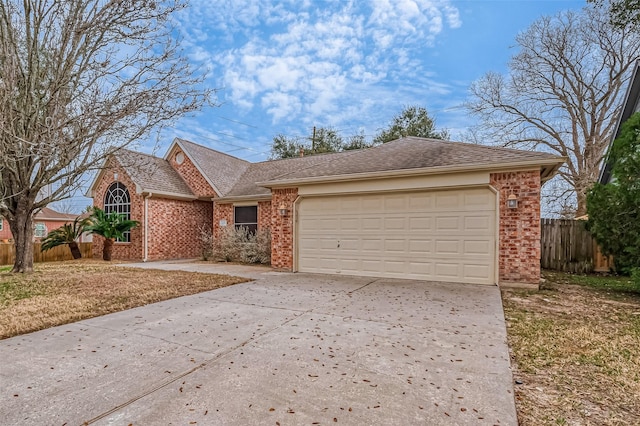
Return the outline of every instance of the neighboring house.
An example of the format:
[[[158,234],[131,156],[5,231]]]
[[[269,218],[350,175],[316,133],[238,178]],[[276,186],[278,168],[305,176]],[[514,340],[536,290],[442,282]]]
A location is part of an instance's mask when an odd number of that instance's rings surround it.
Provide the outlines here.
[[[613,165],[609,159],[609,152],[610,152],[615,140],[619,136],[622,124],[628,120],[632,115],[640,110],[640,62],[636,62],[630,82],[625,95],[624,102],[622,106],[622,110],[618,119],[616,127],[608,146],[607,152],[604,159],[599,178],[599,183],[606,184],[610,182],[612,177],[611,173]]]
[[[114,244],[113,258],[147,260],[197,257],[201,255],[200,231],[212,232],[217,239],[225,226],[247,226],[253,229],[270,229],[272,237],[272,264],[274,268],[292,271],[489,284],[504,282],[538,284],[540,276],[540,184],[551,178],[564,161],[561,157],[550,154],[412,137],[408,137],[367,149],[256,163],[251,163],[182,139],[175,139],[163,159],[127,150],[109,159],[89,189],[95,205],[109,211],[119,211],[142,224],[128,235],[128,241]],[[103,239],[94,237],[94,255],[101,252]]]
[[[67,214],[58,212],[50,208],[45,207],[34,216],[34,239],[38,241],[45,237],[49,232],[62,226],[68,223],[72,223],[77,216],[73,214]],[[13,238],[7,220],[2,218],[0,226],[0,240],[9,240]]]

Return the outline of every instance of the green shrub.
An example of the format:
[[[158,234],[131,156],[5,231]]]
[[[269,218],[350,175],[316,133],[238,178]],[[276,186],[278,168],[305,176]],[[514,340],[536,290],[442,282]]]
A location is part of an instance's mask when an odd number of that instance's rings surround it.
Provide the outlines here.
[[[631,273],[631,280],[635,289],[639,291],[640,291],[640,268],[632,268]]]
[[[627,275],[635,268],[640,268],[640,222],[638,218],[640,211],[640,113],[635,113],[622,125],[619,137],[613,143],[608,160],[612,165],[612,181],[605,185],[597,183],[587,194],[587,211],[589,218],[587,224],[587,228],[599,244],[606,255],[613,254],[617,272]]]
[[[221,230],[219,238],[213,240],[213,258],[218,261],[228,261],[246,263],[254,263],[269,264],[271,251],[271,238],[269,230],[259,230],[255,233],[251,232],[245,227],[236,228],[235,226],[227,226]]]

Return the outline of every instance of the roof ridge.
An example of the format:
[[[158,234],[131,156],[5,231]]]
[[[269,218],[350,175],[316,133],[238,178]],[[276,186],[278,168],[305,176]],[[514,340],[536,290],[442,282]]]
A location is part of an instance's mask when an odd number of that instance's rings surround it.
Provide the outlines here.
[[[177,137],[175,138],[179,140],[179,141],[188,143],[189,144],[197,146],[197,147],[205,149],[231,158],[235,160],[241,161],[245,163],[252,164],[251,162],[218,150],[196,143],[192,141]]]
[[[480,149],[485,149],[495,151],[504,151],[506,150],[516,152],[522,154],[529,153],[533,154],[537,154],[560,155],[544,151],[532,150],[520,149],[512,147],[501,146],[493,145],[488,145],[477,143],[458,141],[447,140],[434,138],[425,138],[414,136],[407,136],[405,137],[388,142],[386,143],[391,143],[399,141],[403,139],[410,139],[418,141],[424,141],[435,142],[441,144],[450,144],[463,145],[469,147],[476,147]]]

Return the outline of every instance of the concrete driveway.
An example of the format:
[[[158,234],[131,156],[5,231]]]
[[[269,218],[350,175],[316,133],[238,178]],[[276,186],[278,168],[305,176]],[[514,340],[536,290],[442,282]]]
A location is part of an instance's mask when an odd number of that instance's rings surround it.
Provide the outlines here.
[[[248,271],[259,280],[164,302],[0,341],[0,423],[15,425],[110,425],[267,425],[332,424],[367,425],[460,424],[517,425],[504,319],[498,287],[368,278],[276,273],[265,270]]]

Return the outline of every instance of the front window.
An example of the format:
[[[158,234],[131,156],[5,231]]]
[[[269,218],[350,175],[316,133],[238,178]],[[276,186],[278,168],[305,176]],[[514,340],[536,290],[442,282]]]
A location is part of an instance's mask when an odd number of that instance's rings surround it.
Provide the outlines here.
[[[130,220],[130,197],[129,192],[125,185],[119,182],[115,182],[110,185],[105,194],[104,205],[104,211],[108,214],[113,212],[117,212],[125,217],[125,219]],[[120,242],[130,242],[130,232],[126,232],[123,238],[116,240]]]
[[[257,206],[236,206],[234,210],[234,223],[236,228],[246,227],[250,233],[255,233],[257,230]]]
[[[42,238],[46,237],[47,233],[47,229],[45,223],[41,222],[36,222],[35,225],[34,232],[34,236],[38,238]]]

